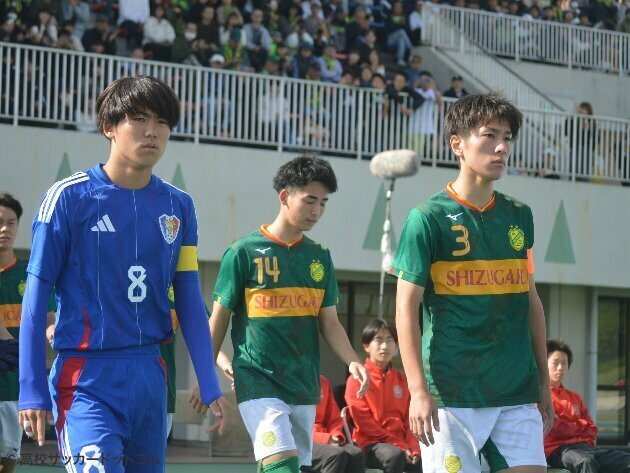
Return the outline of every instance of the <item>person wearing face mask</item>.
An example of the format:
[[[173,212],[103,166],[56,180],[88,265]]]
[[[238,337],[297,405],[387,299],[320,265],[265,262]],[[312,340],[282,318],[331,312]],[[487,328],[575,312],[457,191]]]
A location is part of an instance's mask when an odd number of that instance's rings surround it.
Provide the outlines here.
[[[630,453],[597,447],[596,440],[598,430],[581,396],[576,392],[567,389],[563,386],[563,382],[571,366],[573,359],[573,355],[569,346],[561,340],[547,340],[547,359],[551,388],[552,399],[556,415],[553,427],[544,440],[545,454],[551,466],[557,468],[565,468],[575,473],[630,473]]]

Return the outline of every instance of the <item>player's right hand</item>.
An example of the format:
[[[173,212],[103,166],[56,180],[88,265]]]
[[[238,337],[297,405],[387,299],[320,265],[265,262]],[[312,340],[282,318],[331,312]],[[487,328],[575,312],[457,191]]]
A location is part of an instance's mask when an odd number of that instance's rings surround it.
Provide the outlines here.
[[[437,404],[428,391],[423,393],[413,393],[411,397],[409,412],[409,421],[412,432],[418,439],[421,443],[428,447],[434,443],[433,430],[439,432],[439,421]]]
[[[227,425],[227,416],[228,406],[227,402],[223,396],[221,396],[211,403],[209,407],[214,417],[214,424],[210,425],[206,430],[208,432],[217,431],[219,435],[222,435]]]
[[[28,409],[19,411],[19,419],[20,425],[24,428],[26,435],[37,441],[37,442],[40,447],[44,445],[47,416],[50,411],[34,409]]]
[[[196,384],[191,391],[191,393],[189,396],[188,401],[197,412],[205,415],[208,409],[207,405],[202,402],[199,386],[200,385]]]

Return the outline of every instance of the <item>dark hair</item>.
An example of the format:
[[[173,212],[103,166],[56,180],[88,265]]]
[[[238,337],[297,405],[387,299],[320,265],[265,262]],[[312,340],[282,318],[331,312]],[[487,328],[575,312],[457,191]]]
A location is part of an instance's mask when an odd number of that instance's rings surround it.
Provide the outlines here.
[[[283,189],[287,188],[304,187],[315,181],[320,182],[331,193],[337,192],[337,180],[331,165],[325,160],[319,157],[315,156],[302,155],[295,158],[281,166],[277,172],[273,180],[273,187],[278,193]]]
[[[472,131],[494,120],[504,120],[508,122],[511,131],[514,139],[516,139],[522,123],[522,113],[508,100],[501,94],[497,92],[488,92],[490,93],[469,95],[461,98],[450,107],[445,117],[444,130],[445,139],[448,142],[451,136],[456,135],[464,138],[469,136]]]
[[[170,87],[160,80],[149,76],[138,76],[118,79],[109,85],[100,95],[97,100],[96,107],[97,119],[96,124],[98,129],[102,134],[104,125],[117,125],[126,117],[149,110],[154,113],[160,118],[166,120],[171,130],[179,123],[180,113],[180,103],[175,93]]]
[[[0,206],[6,207],[12,209],[15,213],[17,217],[18,221],[19,221],[23,213],[23,209],[19,201],[13,197],[10,193],[0,193]]]
[[[554,352],[558,351],[562,352],[566,354],[568,359],[569,367],[572,365],[573,357],[572,351],[568,345],[563,340],[559,339],[547,339],[547,358],[549,358]]]
[[[579,105],[580,108],[584,109],[587,113],[589,115],[593,115],[593,109],[592,105],[588,102],[581,102]]]
[[[363,345],[369,345],[376,336],[379,331],[384,328],[389,330],[396,343],[398,344],[397,330],[386,321],[382,319],[372,319],[364,328],[362,334],[362,341]]]
[[[395,71],[394,76],[400,76],[404,77],[405,81],[408,81],[408,75],[404,70],[400,69],[399,69]]]

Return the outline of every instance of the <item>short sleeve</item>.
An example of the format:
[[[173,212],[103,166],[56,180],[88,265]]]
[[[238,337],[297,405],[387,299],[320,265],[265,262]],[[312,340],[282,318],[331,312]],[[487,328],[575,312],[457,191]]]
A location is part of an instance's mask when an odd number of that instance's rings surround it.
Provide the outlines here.
[[[326,283],[325,292],[321,307],[329,307],[337,305],[339,300],[339,292],[334,265],[329,250],[327,250],[328,262],[328,270],[326,276]]]
[[[533,216],[531,209],[529,206],[526,207],[525,222],[527,234],[526,237],[527,249],[532,249],[534,244],[535,234]]]
[[[431,256],[431,235],[430,226],[425,214],[417,208],[413,208],[409,213],[403,228],[392,267],[389,272],[396,277],[403,279],[419,286],[426,287],[430,272]]]
[[[198,233],[198,224],[194,204],[191,198],[186,195],[185,206],[184,212],[185,216],[183,223],[182,233],[182,243],[180,249],[176,271],[198,271],[198,259],[197,255]]]
[[[535,234],[534,228],[533,215],[531,209],[528,207],[526,207],[525,222],[526,235],[527,255],[527,268],[529,276],[535,274],[535,265],[533,257],[534,234]]]
[[[41,204],[33,223],[31,253],[27,270],[30,273],[54,285],[67,260],[70,249],[70,234],[72,215],[74,211],[69,192],[59,191],[57,184],[48,191]]]
[[[213,299],[224,307],[234,311],[240,299],[243,297],[245,288],[245,263],[239,256],[239,251],[232,245],[225,252],[222,259],[216,284]]]

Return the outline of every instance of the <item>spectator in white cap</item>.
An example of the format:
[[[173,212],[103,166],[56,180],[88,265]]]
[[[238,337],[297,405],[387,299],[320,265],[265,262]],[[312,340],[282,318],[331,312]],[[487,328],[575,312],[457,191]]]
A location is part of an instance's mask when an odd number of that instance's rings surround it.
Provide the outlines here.
[[[223,69],[225,62],[225,61],[224,57],[220,54],[216,53],[211,56],[209,60],[209,64],[211,68],[218,69]]]

